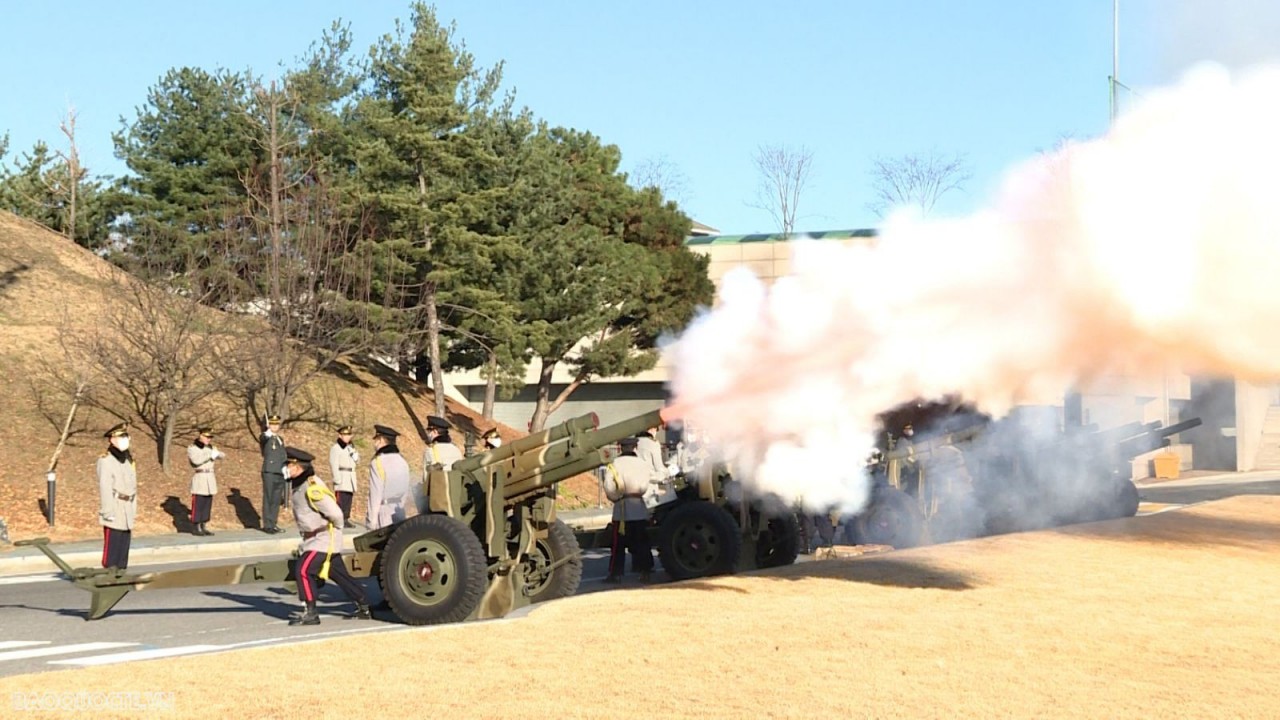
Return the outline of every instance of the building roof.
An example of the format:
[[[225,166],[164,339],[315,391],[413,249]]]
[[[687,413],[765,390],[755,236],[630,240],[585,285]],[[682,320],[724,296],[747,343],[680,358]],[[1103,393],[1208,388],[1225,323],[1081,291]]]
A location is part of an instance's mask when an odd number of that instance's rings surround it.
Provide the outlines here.
[[[691,236],[701,236],[716,235],[721,234],[719,230],[696,221],[692,222]]]
[[[851,230],[835,230],[785,234],[781,233],[766,234],[768,233],[737,235],[694,235],[685,239],[685,246],[696,246],[712,244],[736,244],[760,242],[783,242],[795,239],[807,238],[816,239],[844,239],[877,237],[878,231],[874,229],[855,229]]]

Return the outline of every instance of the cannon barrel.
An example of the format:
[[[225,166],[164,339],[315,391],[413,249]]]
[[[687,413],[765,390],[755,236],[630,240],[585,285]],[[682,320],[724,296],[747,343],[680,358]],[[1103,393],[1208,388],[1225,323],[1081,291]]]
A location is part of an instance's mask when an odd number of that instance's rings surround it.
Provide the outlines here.
[[[578,433],[598,428],[598,416],[594,413],[588,413],[519,439],[495,449],[469,457],[454,463],[452,468],[464,472],[472,472],[485,466],[536,450]]]
[[[659,425],[663,422],[661,410],[657,410],[610,425],[584,432],[568,442],[541,450],[539,445],[535,451],[541,454],[538,458],[515,456],[515,470],[505,484],[504,498],[508,500],[542,488],[546,488],[580,473],[589,472],[609,462],[610,458],[603,449],[621,440]]]

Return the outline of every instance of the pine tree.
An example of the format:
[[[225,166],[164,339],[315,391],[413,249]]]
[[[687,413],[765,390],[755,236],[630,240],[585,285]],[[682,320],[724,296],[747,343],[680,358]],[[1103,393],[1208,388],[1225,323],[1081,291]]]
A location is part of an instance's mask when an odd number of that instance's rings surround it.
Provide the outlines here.
[[[243,175],[261,162],[261,153],[249,139],[252,135],[247,78],[242,74],[185,67],[171,70],[149,91],[146,105],[138,109],[136,118],[113,135],[116,156],[124,161],[132,173],[118,181],[116,211],[132,219],[124,231],[130,239],[145,235],[148,252],[154,254],[145,265],[161,271],[184,272],[187,258],[200,258],[205,264],[216,261],[208,253],[214,235],[243,223],[239,213],[245,202]]]
[[[354,119],[360,126],[354,152],[358,177],[371,202],[379,226],[384,288],[388,294],[402,294],[407,305],[420,308],[419,326],[426,337],[410,349],[426,349],[438,415],[444,412],[440,306],[458,299],[453,291],[465,284],[468,266],[474,257],[473,234],[466,230],[466,219],[476,216],[476,200],[467,189],[467,174],[486,161],[483,145],[470,130],[475,116],[489,106],[501,81],[501,65],[485,72],[476,67],[474,58],[455,37],[456,27],[442,27],[431,7],[415,2],[408,30],[397,21],[396,34],[385,36],[371,52],[369,88],[355,107]]]
[[[537,430],[580,386],[598,377],[630,376],[653,367],[657,359],[656,344],[661,334],[678,330],[688,322],[698,305],[709,303],[714,289],[706,274],[706,259],[694,255],[682,245],[692,223],[673,203],[663,203],[658,190],[635,191],[618,171],[620,151],[587,132],[543,128],[533,140],[524,185],[529,203],[516,227],[528,251],[521,281],[521,317],[527,329],[530,356],[539,363],[539,380],[531,428]],[[573,379],[553,398],[551,393],[555,371],[561,364],[569,368]]]

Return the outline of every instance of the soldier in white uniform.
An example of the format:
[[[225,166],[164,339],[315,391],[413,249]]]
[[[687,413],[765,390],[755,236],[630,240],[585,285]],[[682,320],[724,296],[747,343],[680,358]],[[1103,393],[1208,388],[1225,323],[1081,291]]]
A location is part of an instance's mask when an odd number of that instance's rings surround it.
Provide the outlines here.
[[[406,519],[408,504],[412,501],[410,472],[406,461],[400,453],[396,443],[399,433],[388,426],[376,425],[373,441],[375,454],[370,466],[369,500],[365,525],[373,531]]]
[[[203,426],[199,431],[199,436],[187,449],[188,460],[193,469],[191,484],[191,511],[190,518],[194,528],[192,534],[199,536],[211,536],[214,534],[206,529],[206,525],[210,519],[213,498],[217,491],[217,487],[214,466],[215,461],[227,457],[213,445],[213,428]]]
[[[353,434],[351,425],[345,425],[337,428],[337,439],[329,451],[330,470],[338,505],[342,510],[345,524],[350,525],[350,518],[352,499],[357,490],[356,469],[360,455],[352,443]]]
[[[314,473],[312,455],[297,448],[286,447],[285,475],[291,486],[290,505],[302,539],[301,552],[294,569],[300,599],[306,606],[302,613],[291,616],[289,625],[317,625],[321,622],[315,608],[319,581],[332,579],[356,606],[356,610],[349,617],[368,620],[372,617],[363,588],[348,572],[341,556],[343,517],[333,492]]]
[[[437,465],[445,470],[449,470],[454,462],[463,459],[463,455],[460,449],[452,443],[449,433],[451,426],[444,418],[432,415],[427,417],[427,437],[428,445],[424,455],[424,478],[430,466]]]
[[[636,438],[638,442],[636,449],[636,456],[651,467],[655,478],[663,478],[666,473],[661,446],[655,439],[652,431],[637,434]]]
[[[638,438],[631,437],[620,440],[621,455],[607,466],[604,481],[604,493],[613,502],[611,551],[608,576],[604,582],[620,583],[625,569],[625,552],[630,551],[632,559],[632,569],[638,571],[641,582],[648,582],[654,564],[647,532],[649,514],[643,498],[655,480],[654,472],[649,463],[637,456]]]
[[[107,453],[99,458],[96,465],[96,472],[100,493],[100,524],[104,527],[103,568],[127,569],[131,540],[131,531],[136,517],[137,505],[137,483],[135,463],[129,450],[130,437],[127,424],[120,423],[103,434],[109,441]]]

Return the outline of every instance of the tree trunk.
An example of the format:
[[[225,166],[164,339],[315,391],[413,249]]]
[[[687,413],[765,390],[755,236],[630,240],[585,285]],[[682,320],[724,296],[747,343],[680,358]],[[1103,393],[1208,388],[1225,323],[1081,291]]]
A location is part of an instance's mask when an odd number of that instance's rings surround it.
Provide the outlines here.
[[[430,361],[431,379],[431,386],[435,401],[435,409],[437,416],[445,417],[445,402],[444,385],[439,344],[439,324],[436,303],[435,287],[433,283],[427,282],[424,300],[427,316],[427,342]]]
[[[271,86],[271,100],[267,106],[269,116],[268,120],[270,165],[270,196],[269,201],[270,231],[272,250],[271,287],[271,302],[270,317],[276,318],[280,308],[279,264],[282,240],[281,195],[282,190],[281,155],[278,134],[278,119],[276,86],[274,80]]]
[[[160,460],[163,473],[168,475],[171,469],[171,454],[170,450],[177,418],[177,413],[170,413],[165,419],[160,441]]]
[[[539,378],[534,412],[530,422],[529,432],[537,432],[544,428],[550,413],[550,398],[551,382],[557,362],[543,358]]]
[[[485,393],[482,406],[482,417],[487,420],[492,420],[496,398],[496,378],[498,367],[496,355],[490,351],[488,359]]]
[[[439,323],[436,302],[436,286],[429,276],[425,283],[423,304],[425,305],[427,316],[427,339],[431,376],[431,387],[433,392],[436,414],[441,417],[445,417],[445,404],[444,385],[439,346]],[[427,185],[426,176],[419,164],[418,181],[420,197],[425,206],[427,195]],[[424,222],[422,230],[425,243],[425,249],[429,255],[432,248],[432,234],[430,225]]]

